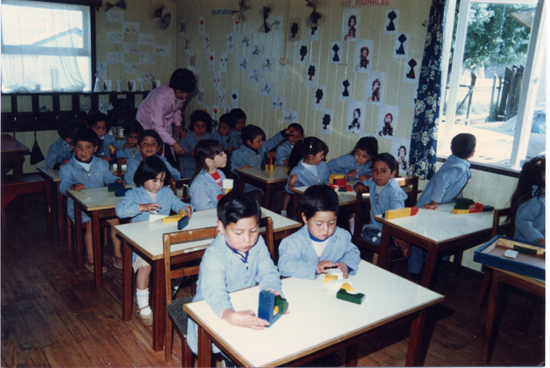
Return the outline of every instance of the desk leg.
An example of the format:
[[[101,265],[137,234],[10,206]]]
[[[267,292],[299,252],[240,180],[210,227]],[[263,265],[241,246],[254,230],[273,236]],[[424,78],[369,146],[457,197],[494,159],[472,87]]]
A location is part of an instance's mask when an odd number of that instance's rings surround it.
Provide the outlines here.
[[[267,209],[271,209],[272,193],[271,185],[267,184],[265,188],[265,193],[263,201],[263,207]]]
[[[422,281],[421,285],[431,290],[432,279],[437,261],[438,250],[430,248],[428,251],[426,262],[424,268]]]
[[[389,245],[390,239],[389,226],[384,223],[383,225],[381,241],[380,243],[378,260],[377,265],[384,269],[389,269],[389,265],[390,261],[389,256]]]
[[[424,325],[427,311],[425,309],[420,312],[419,316],[412,321],[407,353],[406,361],[405,366],[421,366],[421,356],[420,358],[422,344]]]
[[[497,317],[498,313],[497,308],[497,300],[501,287],[500,278],[500,274],[498,271],[494,271],[492,277],[489,299],[488,304],[486,322],[482,345],[481,356],[481,360],[488,364],[490,361],[496,339],[498,328]]]
[[[65,225],[64,208],[64,198],[60,191],[60,182],[57,182],[56,189],[56,193],[57,203],[56,208],[57,210],[58,240],[59,247],[62,248],[65,242],[65,228],[64,223]],[[69,251],[71,250],[69,246]]]
[[[99,211],[92,211],[92,233],[93,255],[94,260],[95,282],[97,288],[102,287],[102,283],[103,275],[102,271],[103,265],[102,266],[103,261],[101,245],[100,222],[99,215]]]
[[[355,343],[354,344],[348,345],[346,349],[345,360],[345,366],[348,367],[356,367],[358,362],[358,357],[357,359],[358,353],[358,345],[359,344]]]
[[[82,270],[84,268],[83,253],[83,245],[82,222],[82,213],[80,207],[79,207],[74,200],[74,205],[75,228],[76,240],[76,245],[77,251],[76,250],[78,270]]]
[[[164,263],[163,259],[152,261],[152,289],[150,294],[152,311],[153,311],[153,351],[160,351],[163,349],[164,341],[164,322],[166,305],[165,290],[165,281],[166,283],[164,268]]]
[[[52,187],[52,181],[45,177],[45,187],[46,185],[45,191],[46,195],[47,213],[47,225],[48,237],[49,241],[53,243],[53,213],[52,192],[53,188]]]
[[[132,306],[133,302],[132,289],[132,280],[133,276],[132,261],[132,252],[125,239],[123,239],[122,242],[123,271],[122,280],[122,317],[124,321],[128,321],[132,319]]]
[[[198,367],[211,367],[212,355],[212,342],[210,338],[204,329],[197,323],[198,329],[198,352],[197,356],[198,362]]]
[[[301,195],[297,193],[294,193],[293,198],[294,214],[296,217],[298,222],[302,223],[303,225],[303,220],[300,214],[299,213],[300,209],[299,208],[299,201],[301,197]]]

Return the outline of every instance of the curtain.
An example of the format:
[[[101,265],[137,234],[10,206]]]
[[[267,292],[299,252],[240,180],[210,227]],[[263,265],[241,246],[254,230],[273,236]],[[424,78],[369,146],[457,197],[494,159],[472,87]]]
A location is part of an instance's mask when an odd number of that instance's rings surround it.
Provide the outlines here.
[[[408,176],[417,176],[422,179],[431,179],[435,171],[437,143],[441,90],[441,80],[442,60],[445,5],[445,0],[433,0],[429,18],[428,29],[420,73],[419,82],[411,140],[409,160],[410,164],[408,172]]]

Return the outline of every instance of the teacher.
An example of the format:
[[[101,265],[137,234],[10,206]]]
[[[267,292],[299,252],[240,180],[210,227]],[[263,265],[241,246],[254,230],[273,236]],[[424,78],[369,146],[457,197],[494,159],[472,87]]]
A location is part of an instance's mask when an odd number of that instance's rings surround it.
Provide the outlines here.
[[[182,121],[182,113],[181,109],[187,99],[196,90],[196,80],[194,75],[189,69],[178,69],[172,74],[169,85],[163,85],[152,90],[142,102],[139,107],[136,118],[144,129],[151,129],[157,132],[160,136],[164,144],[164,149],[162,154],[173,167],[180,167],[175,156],[185,154],[183,147],[174,139],[173,134],[172,125],[175,126],[178,137],[185,137],[186,134],[181,125]]]

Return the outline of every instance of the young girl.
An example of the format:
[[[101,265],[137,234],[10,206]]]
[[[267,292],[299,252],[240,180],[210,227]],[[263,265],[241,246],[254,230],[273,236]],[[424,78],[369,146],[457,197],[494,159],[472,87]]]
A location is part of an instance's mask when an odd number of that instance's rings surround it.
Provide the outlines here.
[[[337,226],[337,217],[339,209],[339,203],[337,194],[333,189],[325,185],[313,185],[306,190],[300,200],[301,215],[305,225],[297,232],[282,240],[280,247],[280,258],[278,262],[279,271],[283,277],[295,277],[313,279],[318,275],[327,272],[327,268],[340,267],[345,279],[350,274],[355,274],[360,260],[360,253],[358,249],[351,241],[351,236],[349,232]]]
[[[276,150],[276,158],[275,165],[283,165],[288,166],[288,160],[290,156],[292,150],[295,144],[299,141],[303,139],[304,135],[304,130],[302,126],[298,123],[294,123],[289,125],[289,129],[292,131],[287,135],[287,140],[278,146]]]
[[[195,149],[195,156],[196,170],[190,188],[191,205],[198,211],[216,208],[218,202],[224,194],[223,181],[227,178],[220,169],[225,167],[227,162],[227,156],[221,143],[213,139],[206,139],[199,142]]]
[[[141,124],[136,120],[130,120],[125,123],[124,128],[124,133],[125,139],[116,141],[116,154],[117,158],[130,158],[135,156],[138,152],[137,148],[139,136],[143,132],[143,128]]]
[[[329,161],[327,165],[331,174],[344,174],[347,180],[368,180],[371,176],[372,164],[371,160],[378,152],[378,143],[375,137],[364,137],[359,140],[350,154],[343,155],[338,158]]]
[[[193,209],[191,205],[183,202],[173,194],[173,191],[168,187],[164,187],[165,177],[170,175],[168,170],[162,159],[154,155],[142,160],[138,167],[134,177],[136,188],[128,192],[115,208],[116,215],[120,218],[131,218],[131,222],[148,221],[150,213],[165,215],[169,215],[171,210],[178,212],[179,209],[184,209],[190,219]],[[136,296],[141,319],[145,325],[151,325],[153,320],[152,311],[149,305],[149,292],[148,285],[151,266],[134,252],[132,260],[134,270],[136,273]]]
[[[109,146],[115,148],[116,144],[116,138],[113,136],[107,133],[109,127],[107,123],[108,120],[107,115],[100,113],[95,113],[89,115],[87,122],[88,127],[90,128],[95,132],[99,139],[99,145],[94,155],[108,162],[110,162],[114,156],[111,155]]]
[[[517,187],[511,198],[511,207],[513,211],[507,221],[515,224],[514,239],[521,241],[537,243],[545,246],[545,156],[539,156],[532,159],[524,164],[518,182]]]
[[[194,156],[194,150],[198,142],[204,139],[212,139],[212,135],[210,133],[212,125],[212,118],[207,112],[200,110],[196,110],[191,115],[190,132],[188,132],[186,137],[180,140],[180,144],[185,151],[185,155],[181,156],[180,169],[183,178],[191,178],[195,172],[196,168]]]

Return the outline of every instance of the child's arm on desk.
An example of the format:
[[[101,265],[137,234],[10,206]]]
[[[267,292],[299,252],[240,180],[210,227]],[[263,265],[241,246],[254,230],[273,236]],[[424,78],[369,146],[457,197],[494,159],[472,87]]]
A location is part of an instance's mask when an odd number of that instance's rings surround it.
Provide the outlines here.
[[[439,203],[435,201],[431,201],[430,203],[426,204],[423,205],[423,208],[426,209],[430,209],[437,210],[438,208]]]
[[[354,186],[353,189],[354,189],[356,193],[368,193],[368,191],[369,191],[367,186],[361,182],[357,182]]]
[[[86,189],[86,187],[85,185],[81,183],[79,183],[71,185],[70,190],[79,191]]]
[[[225,320],[232,325],[241,327],[245,327],[257,330],[261,330],[270,324],[266,320],[256,317],[254,311],[250,310],[236,312],[230,309],[225,309],[222,313],[221,318]]]

